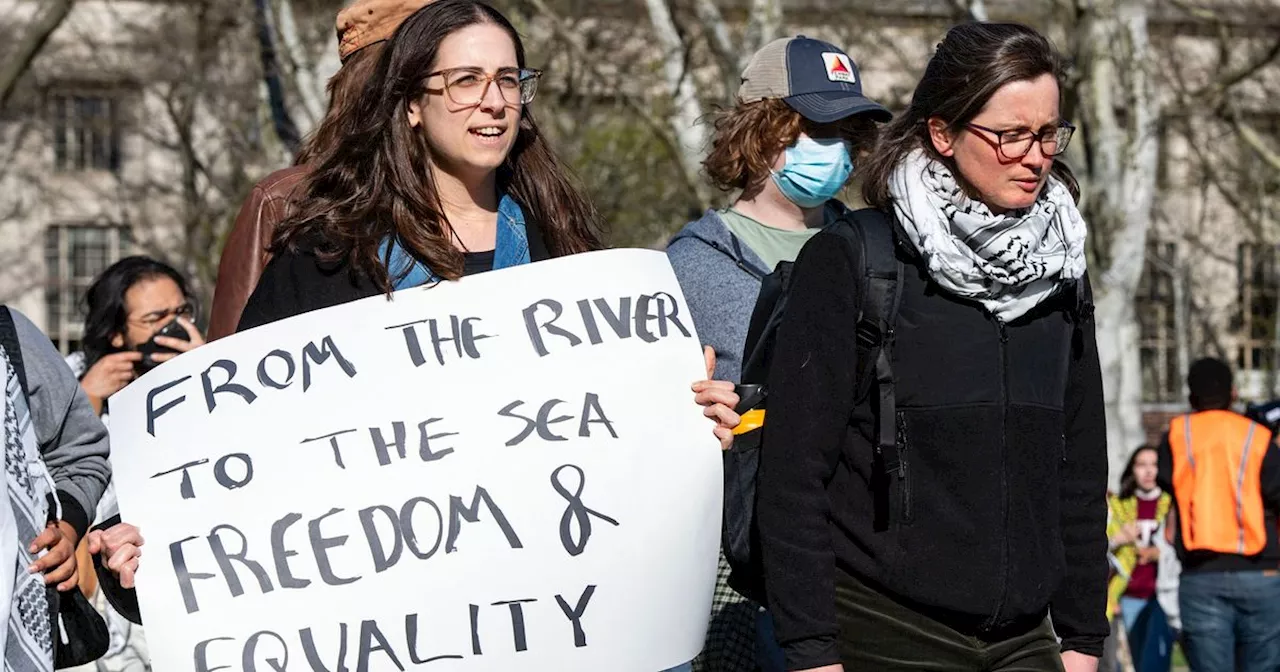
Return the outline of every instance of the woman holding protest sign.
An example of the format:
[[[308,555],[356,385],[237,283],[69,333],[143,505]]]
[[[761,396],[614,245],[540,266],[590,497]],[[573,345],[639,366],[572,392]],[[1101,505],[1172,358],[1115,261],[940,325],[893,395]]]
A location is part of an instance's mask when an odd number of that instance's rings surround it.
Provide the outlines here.
[[[323,159],[302,186],[306,197],[280,226],[273,245],[274,255],[243,313],[241,330],[321,308],[434,282],[600,248],[598,213],[543,137],[530,109],[542,71],[526,67],[524,48],[515,28],[495,8],[475,0],[441,0],[422,8],[405,20],[386,47],[337,148]],[[717,423],[714,432],[726,447],[737,420],[732,383],[706,380],[693,386],[697,401]],[[707,351],[709,378],[714,367],[714,353]]]
[[[272,247],[276,258],[268,265],[241,318],[242,329],[360,298],[465,275],[600,248],[598,214],[543,138],[530,109],[542,72],[526,67],[522,44],[508,20],[487,4],[470,0],[445,0],[426,6],[405,20],[387,46],[361,97],[363,102],[347,120],[340,145],[323,159],[302,186],[305,196],[294,213],[280,225]]]
[[[388,43],[350,119],[346,120],[339,147],[324,156],[300,187],[304,195],[279,228],[273,246],[273,256],[242,315],[241,330],[347,302],[462,276],[600,248],[596,212],[544,140],[529,110],[541,72],[526,67],[519,37],[507,19],[487,4],[470,0],[438,0],[408,17]],[[725,446],[737,421],[732,383],[703,381],[694,384],[694,397],[717,422],[714,432]],[[714,357],[708,352],[708,371],[714,368]]]
[[[1046,37],[1022,25],[973,23],[954,27],[938,46],[907,110],[885,127],[865,169],[865,200],[895,220],[898,285],[894,321],[884,326],[878,394],[854,389],[864,275],[855,273],[862,252],[850,237],[823,231],[805,246],[796,263],[769,379],[771,392],[765,449],[761,451],[757,507],[767,595],[789,670],[824,671],[931,669],[986,671],[1055,670],[1095,672],[1109,628],[1105,617],[1107,456],[1102,389],[1085,260],[1085,224],[1076,206],[1077,184],[1059,157],[1074,131],[1060,111],[1062,60]]]

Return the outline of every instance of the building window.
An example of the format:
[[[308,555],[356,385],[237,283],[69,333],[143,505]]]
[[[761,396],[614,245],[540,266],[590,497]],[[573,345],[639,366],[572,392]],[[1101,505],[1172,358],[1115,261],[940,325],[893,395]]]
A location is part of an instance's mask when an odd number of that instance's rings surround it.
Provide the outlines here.
[[[111,264],[132,252],[133,242],[131,231],[126,227],[89,225],[50,226],[45,237],[47,332],[62,353],[67,354],[79,348],[85,314],[82,309],[85,293],[92,281]]]
[[[1241,183],[1240,190],[1240,197],[1247,200],[1245,205],[1254,207],[1256,216],[1266,218],[1271,210],[1276,205],[1275,200],[1280,193],[1280,177],[1277,173],[1261,154],[1263,152],[1274,152],[1280,145],[1280,113],[1250,115],[1245,121],[1254,132],[1262,146],[1258,149],[1249,143],[1242,134],[1238,136],[1241,147],[1242,159],[1238,164]]]
[[[1143,400],[1149,403],[1173,402],[1181,398],[1181,373],[1179,369],[1175,262],[1176,248],[1174,243],[1157,242],[1149,244],[1136,301],[1136,309],[1140,328],[1139,343],[1143,384]]]
[[[68,94],[60,93],[49,96],[52,120],[55,169],[61,171],[93,170],[118,171],[120,164],[121,125],[120,98],[104,94]]]
[[[1248,243],[1239,245],[1237,257],[1238,289],[1238,322],[1240,326],[1236,365],[1239,370],[1274,370],[1277,335],[1277,301],[1280,297],[1280,278],[1277,278],[1276,249],[1273,245]]]

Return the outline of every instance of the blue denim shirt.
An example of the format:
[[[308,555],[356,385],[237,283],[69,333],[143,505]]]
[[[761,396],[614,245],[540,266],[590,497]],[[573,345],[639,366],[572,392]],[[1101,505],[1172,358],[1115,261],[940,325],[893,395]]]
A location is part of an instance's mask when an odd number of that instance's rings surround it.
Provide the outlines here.
[[[494,270],[530,263],[530,253],[523,211],[513,198],[504,194],[499,202]],[[382,241],[378,255],[385,261],[396,290],[420,286],[438,281],[438,277],[424,264],[413,257],[398,241],[390,237]]]

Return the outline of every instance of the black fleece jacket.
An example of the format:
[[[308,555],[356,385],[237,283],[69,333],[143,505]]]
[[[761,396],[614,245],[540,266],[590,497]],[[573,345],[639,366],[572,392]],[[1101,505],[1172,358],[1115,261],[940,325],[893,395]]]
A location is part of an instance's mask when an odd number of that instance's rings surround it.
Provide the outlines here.
[[[822,232],[806,245],[797,261],[769,382],[771,393],[758,486],[758,514],[768,599],[790,670],[839,663],[835,591],[837,573],[849,575],[962,632],[998,639],[1039,625],[1049,609],[1063,648],[1098,656],[1109,630],[1105,613],[1107,570],[1105,537],[1107,466],[1102,387],[1086,279],[1008,325],[1001,325],[978,305],[948,295],[929,279],[919,260],[898,246],[906,269],[893,354],[902,470],[883,476],[873,461],[877,423],[870,403],[854,401],[855,326],[860,312],[859,250],[836,233]]]

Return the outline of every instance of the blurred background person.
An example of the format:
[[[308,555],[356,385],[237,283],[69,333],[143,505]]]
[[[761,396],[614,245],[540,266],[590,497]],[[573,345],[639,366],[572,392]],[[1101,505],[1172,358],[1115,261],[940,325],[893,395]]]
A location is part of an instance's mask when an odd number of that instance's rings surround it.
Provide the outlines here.
[[[171,266],[146,256],[131,256],[112,265],[93,281],[84,298],[86,314],[81,351],[66,358],[93,408],[104,422],[108,421],[110,397],[159,364],[202,345],[205,340],[193,321],[198,309],[183,275]],[[120,586],[116,574],[106,571],[92,572],[96,564],[102,571],[123,544],[141,543],[136,528],[120,520],[114,485],[109,483],[93,515],[94,528],[77,547],[81,578],[86,582],[85,593],[106,618],[112,639],[106,656],[93,665],[82,669],[134,672],[151,669],[142,627],[129,621],[137,612],[136,597],[132,595],[132,569],[124,566],[127,586]],[[116,564],[130,560],[119,553]],[[109,549],[103,549],[104,539],[111,542]],[[128,450],[128,446],[116,446],[116,450]],[[107,550],[105,560],[98,553]]]
[[[303,194],[294,192],[315,164],[337,147],[360,99],[360,94],[372,74],[387,41],[406,18],[433,0],[356,0],[337,14],[336,28],[341,66],[326,85],[329,101],[325,116],[299,152],[294,165],[271,173],[256,184],[239,212],[221,255],[209,321],[208,340],[215,340],[234,332],[246,303],[271,256],[269,248],[277,227]]]
[[[1170,657],[1165,655],[1160,661],[1146,652],[1146,633],[1169,628],[1166,615],[1157,598],[1158,575],[1162,550],[1160,542],[1165,521],[1172,506],[1172,496],[1157,486],[1158,454],[1155,446],[1141,446],[1132,454],[1122,475],[1119,493],[1109,499],[1108,539],[1116,570],[1109,581],[1108,598],[1108,617],[1120,619],[1128,645],[1127,649],[1134,663],[1142,662],[1139,671],[1169,669]],[[1147,627],[1137,628],[1139,617],[1145,611],[1149,611]],[[1173,637],[1166,633],[1167,640]]]

